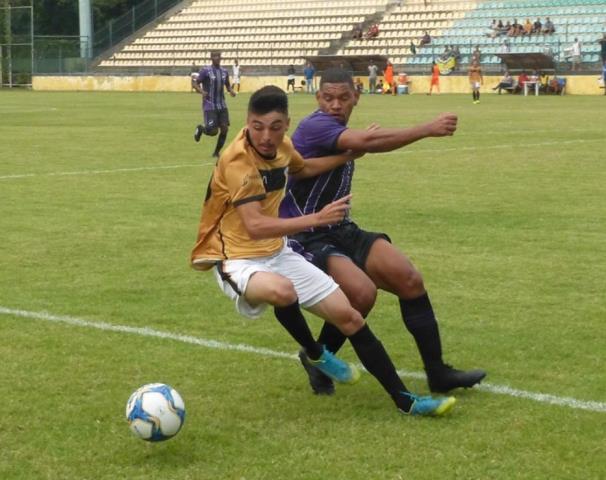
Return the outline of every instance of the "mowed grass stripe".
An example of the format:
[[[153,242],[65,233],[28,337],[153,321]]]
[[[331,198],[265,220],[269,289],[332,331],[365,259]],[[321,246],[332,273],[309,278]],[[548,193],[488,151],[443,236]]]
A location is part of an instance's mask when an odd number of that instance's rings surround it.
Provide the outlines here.
[[[219,350],[244,352],[262,356],[280,358],[292,360],[299,360],[296,355],[244,344],[234,344],[187,335],[161,331],[147,327],[135,327],[123,325],[116,325],[105,322],[95,322],[64,315],[56,315],[45,312],[34,312],[0,306],[0,314],[57,323],[63,323],[69,325],[120,333],[125,333],[176,341]],[[519,390],[506,386],[487,384],[481,384],[478,388],[483,391],[554,405],[595,412],[606,413],[606,402],[586,401],[568,397],[560,397],[556,395]],[[399,370],[400,377],[425,378],[423,374],[416,372],[408,372]]]

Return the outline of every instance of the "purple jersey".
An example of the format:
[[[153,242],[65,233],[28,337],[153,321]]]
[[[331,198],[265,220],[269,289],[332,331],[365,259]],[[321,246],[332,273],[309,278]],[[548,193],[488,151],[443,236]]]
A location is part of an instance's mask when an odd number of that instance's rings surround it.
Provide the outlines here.
[[[198,73],[197,82],[207,94],[203,101],[203,110],[206,111],[227,109],[227,105],[225,101],[224,88],[229,85],[229,78],[227,70],[221,67],[215,67],[211,65],[202,68]]]
[[[297,180],[291,177],[288,184],[286,196],[280,205],[280,216],[285,218],[299,216],[314,213],[321,210],[324,206],[350,193],[354,167],[354,160],[316,177]],[[305,158],[332,156],[342,152],[338,150],[337,143],[339,137],[347,128],[340,120],[331,115],[318,110],[301,121],[292,137],[293,144],[298,152]]]

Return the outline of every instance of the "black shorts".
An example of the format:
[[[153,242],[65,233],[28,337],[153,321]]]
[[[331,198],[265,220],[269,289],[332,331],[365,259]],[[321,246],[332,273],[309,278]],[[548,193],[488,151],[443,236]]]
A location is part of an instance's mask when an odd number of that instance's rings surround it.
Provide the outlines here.
[[[222,109],[218,110],[212,110],[204,111],[204,121],[206,128],[211,130],[222,127],[227,127],[230,125],[229,118],[229,114],[227,109]]]
[[[287,86],[290,85],[295,86],[295,79],[287,79]]]
[[[375,241],[379,239],[385,239],[391,243],[390,239],[386,233],[368,232],[361,229],[354,223],[350,222],[322,232],[303,232],[289,237],[289,246],[295,251],[301,254],[309,261],[325,272],[328,270],[327,262],[329,255],[338,255],[348,257],[362,270],[366,271],[365,265],[371,248]]]

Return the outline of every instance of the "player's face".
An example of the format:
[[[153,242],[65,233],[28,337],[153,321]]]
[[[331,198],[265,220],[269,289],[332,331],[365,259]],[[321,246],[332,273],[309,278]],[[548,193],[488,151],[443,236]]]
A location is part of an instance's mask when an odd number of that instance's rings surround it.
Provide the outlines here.
[[[218,67],[220,66],[221,60],[221,54],[212,54],[211,57],[211,61],[213,66]]]
[[[285,134],[288,129],[290,120],[287,115],[274,111],[263,115],[249,112],[247,120],[247,128],[252,145],[262,156],[270,158],[276,155],[277,149],[282,142]]]
[[[337,118],[345,124],[347,123],[355,105],[356,106],[360,95],[347,83],[324,83],[316,94],[316,96],[320,110]]]

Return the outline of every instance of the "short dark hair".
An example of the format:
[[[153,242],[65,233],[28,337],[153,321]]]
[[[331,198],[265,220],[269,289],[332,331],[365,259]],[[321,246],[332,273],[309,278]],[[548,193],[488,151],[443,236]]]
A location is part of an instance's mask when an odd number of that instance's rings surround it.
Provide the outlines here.
[[[277,86],[269,85],[270,86],[265,86],[253,93],[249,101],[248,108],[248,112],[263,115],[275,111],[288,115],[288,99],[286,93]]]
[[[352,89],[354,86],[352,76],[348,71],[338,68],[331,67],[323,72],[320,81],[320,88],[325,83],[347,83]]]

